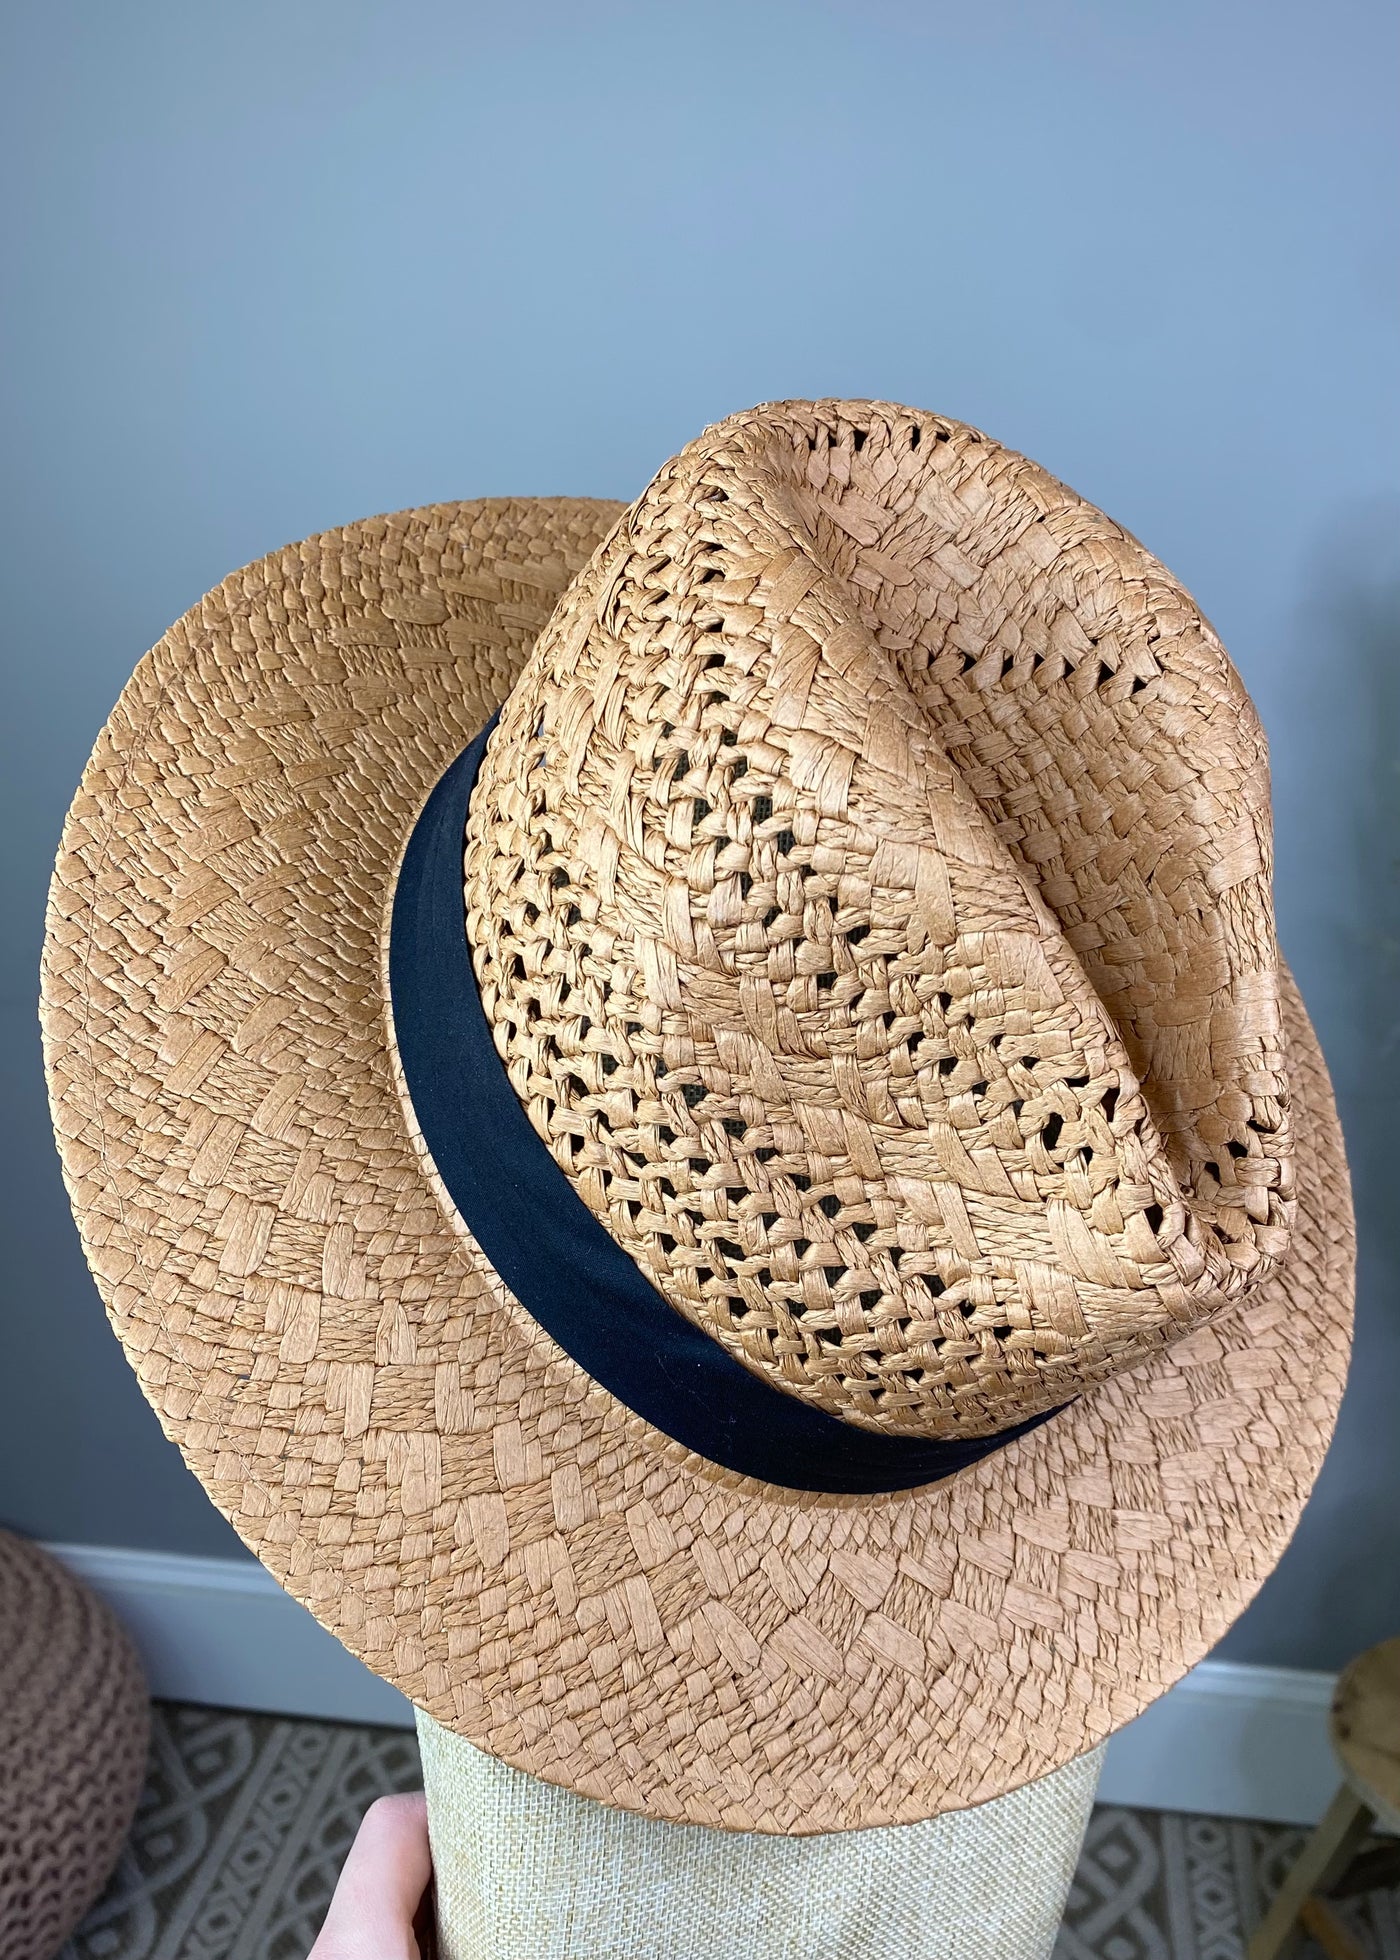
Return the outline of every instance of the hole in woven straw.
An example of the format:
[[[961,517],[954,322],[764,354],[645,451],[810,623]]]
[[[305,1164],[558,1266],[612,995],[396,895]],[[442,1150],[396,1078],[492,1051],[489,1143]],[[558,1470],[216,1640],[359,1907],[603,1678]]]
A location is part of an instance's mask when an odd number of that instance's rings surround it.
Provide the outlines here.
[[[848,1269],[844,1264],[832,1266],[822,1266],[822,1272],[828,1283],[833,1289],[845,1275]]]
[[[912,425],[909,434],[909,446],[911,450],[915,450],[920,446],[922,431],[917,425]]]
[[[819,1207],[825,1216],[829,1218],[835,1218],[841,1210],[841,1200],[837,1195],[828,1193],[819,1199]]]
[[[817,983],[819,990],[831,989],[835,984],[838,975],[833,971],[827,971],[817,975]]]
[[[863,1243],[867,1242],[877,1228],[873,1222],[867,1221],[860,1221],[855,1224],[853,1228],[858,1240]]]
[[[552,870],[550,877],[551,888],[558,889],[571,883],[569,872],[562,867],[557,867]]]
[[[576,905],[570,905],[565,914],[565,925],[570,928],[576,925],[581,921],[583,916],[580,908]]]
[[[1015,654],[1007,651],[1003,656],[999,678],[1005,680],[1012,674],[1015,663]]]
[[[848,945],[857,945],[863,942],[871,930],[870,924],[862,924],[850,929],[845,935]]]
[[[662,1249],[669,1255],[675,1253],[677,1242],[674,1237],[667,1233],[662,1233],[657,1236]]]
[[[811,1181],[809,1175],[794,1172],[791,1177],[791,1181],[797,1190],[804,1193],[810,1189]]]
[[[742,779],[748,772],[749,765],[746,757],[741,755],[735,760],[731,773],[731,779],[735,781]],[[726,728],[721,732],[721,744],[732,747],[737,741],[737,737],[733,730]]]
[[[1227,1143],[1227,1149],[1231,1157],[1237,1160],[1247,1158],[1249,1153],[1247,1145],[1235,1139],[1230,1139]]]
[[[736,1262],[742,1260],[745,1255],[742,1248],[729,1239],[721,1238],[713,1242],[718,1248],[729,1260]]]
[[[761,794],[754,799],[752,810],[752,819],[755,824],[762,824],[771,818],[773,810],[771,797],[766,794]]]
[[[1010,1323],[1000,1323],[991,1330],[994,1336],[1000,1341],[1004,1341],[1010,1337],[1013,1331]]]
[[[678,781],[690,772],[691,760],[688,752],[681,752],[677,759],[673,773],[673,780]]]
[[[878,1306],[883,1296],[879,1288],[862,1291],[859,1296],[860,1305],[868,1312]]]
[[[919,1276],[927,1290],[934,1299],[940,1298],[946,1292],[945,1283],[937,1274],[923,1274]]]
[[[1063,1117],[1056,1111],[1052,1111],[1042,1128],[1041,1135],[1042,1141],[1047,1151],[1053,1150],[1057,1144],[1063,1128]]]
[[[1129,689],[1130,696],[1135,695],[1146,688],[1147,682],[1140,676],[1134,676]]]
[[[987,1091],[988,1085],[986,1081],[980,1080],[970,1085],[970,1093],[975,1097],[982,1097]]]
[[[691,1156],[689,1160],[698,1175],[704,1177],[713,1167],[712,1160],[704,1156]]]
[[[705,659],[702,671],[709,671],[724,665],[726,656],[723,651],[716,651]],[[713,698],[723,699],[722,695]]]
[[[811,1241],[803,1236],[793,1241],[794,1249],[799,1259],[805,1256],[811,1246]]]
[[[706,1098],[708,1092],[704,1084],[685,1084],[682,1093],[687,1106],[693,1108]]]
[[[1114,676],[1114,671],[1105,661],[1100,661],[1099,670],[1095,683],[1095,687],[1101,687]]]
[[[667,1125],[662,1125],[657,1132],[662,1143],[669,1146],[676,1141],[675,1132]]]
[[[785,856],[790,854],[795,846],[794,832],[786,828],[779,832],[775,841],[779,853]]]
[[[742,1119],[726,1118],[723,1121],[723,1129],[730,1137],[739,1138],[746,1134],[747,1124]]]
[[[768,1210],[760,1215],[765,1231],[769,1231],[777,1223],[779,1214]]]
[[[1160,1232],[1164,1222],[1164,1212],[1162,1207],[1154,1202],[1144,1209],[1143,1215],[1154,1235]]]
[[[952,1006],[952,995],[944,990],[935,994],[934,998],[941,1014],[946,1018]]]
[[[755,1153],[758,1162],[766,1164],[779,1154],[774,1146],[760,1146]]]
[[[762,923],[765,929],[771,928],[781,916],[780,908],[773,906],[765,913]]]
[[[746,901],[751,891],[754,881],[751,874],[747,870],[739,872],[739,885],[741,896]]]
[[[1102,1107],[1105,1118],[1111,1123],[1116,1111],[1119,1092],[1117,1085],[1112,1085],[1105,1092],[1102,1098]]]
[[[711,812],[711,806],[709,802],[703,799],[695,799],[693,804],[692,821],[697,825],[703,821]]]
[[[853,433],[853,448],[858,452],[864,448],[870,431],[857,429]]]

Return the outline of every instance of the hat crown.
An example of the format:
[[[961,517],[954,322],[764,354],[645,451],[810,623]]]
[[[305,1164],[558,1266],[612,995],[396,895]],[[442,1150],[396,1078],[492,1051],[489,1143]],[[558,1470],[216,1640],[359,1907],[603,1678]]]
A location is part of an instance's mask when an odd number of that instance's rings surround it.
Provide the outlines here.
[[[1134,540],[1035,466],[959,423],[878,402],[765,406],[709,430],[662,470],[567,592],[504,708],[473,795],[464,866],[468,929],[481,998],[518,1097],[579,1194],[674,1306],[775,1385],[861,1426],[932,1436],[985,1435],[1059,1403],[1195,1325],[1268,1274],[1288,1244],[1292,1155],[1269,881],[1268,781],[1263,738],[1244,688],[1190,598]]]

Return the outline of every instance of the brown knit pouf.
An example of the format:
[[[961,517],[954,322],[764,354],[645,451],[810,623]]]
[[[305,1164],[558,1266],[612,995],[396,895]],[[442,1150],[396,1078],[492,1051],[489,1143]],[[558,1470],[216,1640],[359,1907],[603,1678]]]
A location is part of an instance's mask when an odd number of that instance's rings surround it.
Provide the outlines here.
[[[146,1767],[150,1704],[141,1668],[129,1637],[105,1605],[51,1557],[8,1532],[0,1531],[0,1960],[50,1960],[96,1898],[116,1863],[135,1811]]]

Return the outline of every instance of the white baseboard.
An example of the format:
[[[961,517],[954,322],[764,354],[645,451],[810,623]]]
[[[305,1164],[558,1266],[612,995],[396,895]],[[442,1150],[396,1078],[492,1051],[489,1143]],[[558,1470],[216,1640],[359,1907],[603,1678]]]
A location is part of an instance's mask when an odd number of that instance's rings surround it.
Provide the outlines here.
[[[1309,1825],[1318,1822],[1342,1779],[1328,1740],[1328,1715],[1335,1683],[1334,1675],[1206,1659],[1110,1741],[1098,1792],[1099,1802]]]
[[[316,1718],[412,1727],[412,1705],[350,1654],[254,1560],[211,1558],[52,1542],[44,1547],[109,1603],[133,1637],[142,1657],[151,1691],[156,1698]]]
[[[161,1698],[325,1719],[412,1726],[412,1706],[350,1655],[254,1561],[202,1558],[93,1546],[53,1544],[47,1548],[110,1603],[138,1642],[153,1694]],[[1111,1742],[1099,1793],[1102,1802],[1303,1824],[1316,1822],[1337,1788],[1338,1774],[1327,1740],[1327,1714],[1334,1682],[1330,1675],[1206,1660]]]

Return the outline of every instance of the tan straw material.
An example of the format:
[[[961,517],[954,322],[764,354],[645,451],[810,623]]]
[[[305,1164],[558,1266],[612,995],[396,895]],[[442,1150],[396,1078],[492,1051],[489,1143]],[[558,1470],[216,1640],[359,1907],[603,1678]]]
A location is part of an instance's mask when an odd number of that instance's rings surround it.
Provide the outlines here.
[[[1273,944],[1266,752],[1248,697],[1192,600],[1134,540],[1035,466],[960,424],[880,403],[769,406],[705,433],[625,513],[599,502],[501,500],[399,513],[292,546],[226,581],[143,661],[103,733],[70,816],[53,889],[42,1008],[56,1126],[83,1239],[120,1337],[168,1432],[248,1545],[348,1645],[449,1729],[535,1775],[657,1817],[792,1834],[916,1820],[1004,1793],[1091,1748],[1203,1656],[1279,1558],[1327,1448],[1346,1368],[1354,1259],[1347,1176],[1321,1055]],[[430,788],[515,682],[473,796],[466,857],[468,923],[483,1000],[518,1097],[577,1191],[673,1305],[774,1385],[860,1427],[936,1436],[980,1435],[1069,1400],[1060,1415],[947,1482],[885,1497],[833,1497],[746,1482],[674,1444],[591,1381],[509,1294],[448,1202],[397,1092],[380,982],[385,920],[402,847]]]

